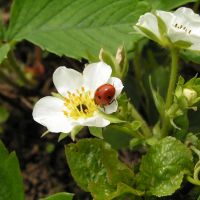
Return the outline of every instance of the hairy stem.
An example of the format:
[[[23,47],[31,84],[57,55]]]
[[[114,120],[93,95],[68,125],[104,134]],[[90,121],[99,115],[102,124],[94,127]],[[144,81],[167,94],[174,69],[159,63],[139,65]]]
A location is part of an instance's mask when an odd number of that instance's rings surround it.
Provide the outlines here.
[[[14,57],[13,53],[12,51],[8,53],[8,60],[10,64],[10,66],[17,75],[18,76],[20,80],[24,85],[29,84],[29,82],[25,75],[25,74],[21,69]]]
[[[169,109],[173,102],[175,88],[178,74],[178,53],[177,49],[173,48],[170,49],[171,55],[171,71],[169,83],[167,94],[165,107],[165,111],[167,111]],[[168,116],[165,113],[162,126],[162,136],[164,137],[168,135],[168,134],[170,123]]]
[[[149,136],[150,138],[152,134],[150,129],[148,125],[141,115],[139,114],[137,110],[133,104],[130,104],[131,113],[133,118],[136,120],[140,121],[142,124],[141,129],[143,133],[144,136],[148,138]]]

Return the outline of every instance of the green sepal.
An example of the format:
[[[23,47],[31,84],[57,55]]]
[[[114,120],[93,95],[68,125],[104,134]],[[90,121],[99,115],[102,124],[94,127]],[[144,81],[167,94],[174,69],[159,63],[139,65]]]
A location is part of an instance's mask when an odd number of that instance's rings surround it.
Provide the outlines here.
[[[92,135],[98,138],[103,139],[102,130],[102,128],[96,127],[88,127],[91,135]]]
[[[75,136],[81,131],[82,128],[83,130],[83,126],[75,126],[71,132],[70,134],[73,141],[75,140]]]
[[[173,45],[179,48],[184,48],[182,49],[188,48],[193,44],[191,42],[179,40],[179,41],[174,42]]]
[[[98,112],[99,115],[101,116],[105,119],[111,122],[112,123],[125,123],[126,121],[120,119],[116,116],[115,115],[107,114],[102,111],[99,109]]]
[[[49,135],[49,131],[48,130],[44,132],[41,136],[41,138],[47,135],[48,133]]]
[[[66,133],[60,133],[59,137],[58,138],[58,142],[59,142],[65,138],[70,134]]]
[[[160,40],[154,33],[143,27],[138,25],[135,26],[140,29],[140,31],[144,33],[147,37],[161,45],[161,41]]]

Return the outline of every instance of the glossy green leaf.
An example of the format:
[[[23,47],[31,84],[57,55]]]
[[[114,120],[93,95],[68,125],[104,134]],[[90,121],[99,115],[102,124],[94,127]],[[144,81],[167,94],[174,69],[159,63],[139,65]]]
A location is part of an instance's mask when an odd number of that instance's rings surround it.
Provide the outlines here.
[[[72,175],[76,181],[79,186],[86,191],[91,192],[94,199],[99,200],[111,199],[110,196],[116,192],[118,183],[123,183],[130,186],[133,184],[134,176],[132,171],[125,165],[118,160],[117,152],[111,149],[110,145],[99,139],[82,139],[76,144],[71,144],[66,147],[66,153],[67,159]],[[120,194],[116,195],[119,196]]]
[[[6,33],[6,39],[9,40],[19,41],[25,39],[45,49],[58,55],[65,55],[76,58],[82,58],[80,57],[89,58],[88,54],[98,55],[100,49],[104,48],[113,53],[117,50],[118,46],[124,44],[128,50],[133,49],[133,43],[137,41],[141,38],[141,34],[130,34],[133,30],[132,26],[136,23],[140,15],[149,10],[149,5],[145,1],[133,0],[95,0],[97,1],[89,0],[60,0],[59,2],[56,0],[36,0],[32,1],[28,0],[15,0],[11,10],[11,15],[9,27]]]
[[[62,193],[58,193],[45,198],[40,199],[42,200],[72,200],[73,198],[73,194],[69,193],[61,192]]]
[[[7,58],[7,55],[10,49],[10,45],[8,44],[3,44],[0,48],[0,65],[3,61],[3,60]]]
[[[193,163],[192,162],[192,155],[189,149],[183,144],[178,140],[172,137],[166,137],[150,148],[147,154],[142,158],[138,180],[138,187],[139,189],[147,191],[147,194],[152,195],[158,196],[158,197],[170,195],[180,188],[184,175],[184,174],[189,173],[192,168]]]
[[[147,2],[148,2],[152,5],[152,9],[168,10],[170,10],[178,7],[182,5],[186,4],[190,2],[194,2],[198,0],[178,0],[174,1],[170,0],[147,0]]]
[[[24,200],[24,196],[23,183],[21,174],[19,166],[18,160],[15,153],[14,152],[10,154],[7,151],[4,146],[2,142],[0,142],[0,200]]]

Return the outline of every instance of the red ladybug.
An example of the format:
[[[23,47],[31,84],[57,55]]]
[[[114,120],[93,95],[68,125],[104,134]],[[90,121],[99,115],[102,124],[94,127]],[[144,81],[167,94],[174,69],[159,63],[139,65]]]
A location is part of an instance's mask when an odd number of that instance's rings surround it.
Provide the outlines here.
[[[105,106],[110,104],[114,101],[113,100],[115,93],[115,87],[113,85],[109,84],[104,84],[97,88],[97,90],[95,92],[94,99],[96,104],[101,106]]]

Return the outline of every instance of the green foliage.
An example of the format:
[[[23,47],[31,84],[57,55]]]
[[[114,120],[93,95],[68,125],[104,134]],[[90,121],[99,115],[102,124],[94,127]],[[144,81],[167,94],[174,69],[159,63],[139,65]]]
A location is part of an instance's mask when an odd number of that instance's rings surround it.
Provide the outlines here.
[[[0,48],[0,62],[1,64],[3,60],[7,58],[7,55],[10,49],[10,45],[8,44],[3,44]]]
[[[174,1],[168,0],[147,0],[147,2],[148,2],[152,5],[152,9],[168,10],[170,10],[178,7],[182,5],[186,4],[190,2],[194,2],[198,0],[178,0]]]
[[[151,81],[151,77],[149,83],[150,81],[150,87],[154,101],[156,107],[161,117],[163,117],[164,114],[165,104],[163,97],[159,94],[159,92],[154,89],[152,84]]]
[[[193,163],[192,162],[192,155],[189,149],[183,144],[178,140],[172,137],[166,137],[150,148],[148,152],[143,158],[141,162],[140,171],[138,179],[138,188],[146,191],[148,195],[154,195],[159,197],[164,196],[170,195],[180,188],[183,178],[184,174],[189,173],[192,168]]]
[[[139,136],[137,132],[137,130],[140,128],[141,124],[136,121],[131,124],[126,123],[126,124],[115,125],[111,125],[104,128],[103,131],[103,136],[104,140],[110,144],[111,144],[112,148],[117,149],[119,149],[128,147],[130,141],[132,137],[137,137]],[[138,125],[140,126],[137,126]]]
[[[72,200],[73,198],[73,194],[69,193],[61,192],[62,193],[58,193],[50,196],[46,198],[42,198],[41,200]]]
[[[187,61],[191,61],[195,63],[200,64],[200,52],[198,51],[185,50],[181,52],[181,54],[182,58],[183,58]]]
[[[5,148],[2,142],[0,140],[0,200],[24,200],[23,182],[22,179],[20,171],[19,166],[18,160],[15,153],[14,152],[10,154],[8,152]]]
[[[8,118],[9,117],[9,113],[5,107],[1,106],[0,107],[0,124],[5,122]]]
[[[72,174],[74,178],[80,187],[86,191],[90,191],[92,193],[94,200],[110,200],[115,197],[119,196],[123,193],[133,193],[136,195],[141,195],[142,192],[135,190],[129,187],[133,184],[134,179],[134,175],[132,171],[125,165],[118,160],[117,152],[111,149],[110,145],[106,143],[99,139],[84,139],[75,144],[70,144],[66,149],[66,154],[68,163]]]
[[[96,1],[88,0],[60,0],[58,4],[58,0],[37,0],[33,1],[27,0],[15,0],[11,12],[11,17],[9,27],[6,33],[6,39],[9,41],[21,41],[23,38],[43,48],[58,55],[65,55],[79,59],[80,57],[89,58],[88,54],[98,55],[99,49],[104,48],[114,53],[119,45],[124,44],[128,50],[132,49],[133,43],[142,37],[138,34],[128,34],[133,31],[132,26],[135,23],[139,16],[148,10],[148,5],[145,1],[131,0],[100,0]]]

